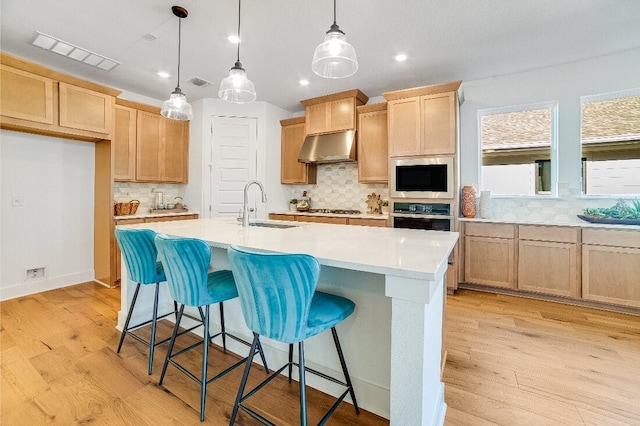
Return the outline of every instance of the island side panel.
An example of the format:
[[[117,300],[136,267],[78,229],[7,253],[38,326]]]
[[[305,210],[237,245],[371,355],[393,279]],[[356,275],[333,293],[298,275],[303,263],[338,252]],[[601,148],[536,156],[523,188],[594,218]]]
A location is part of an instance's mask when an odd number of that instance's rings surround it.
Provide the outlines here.
[[[386,295],[392,298],[391,357],[390,421],[392,425],[443,425],[447,406],[444,401],[444,385],[440,379],[442,336],[442,317],[444,298],[444,281],[442,274],[437,281],[424,281],[394,276],[386,276]],[[413,291],[413,297],[408,289],[418,290],[422,291]]]

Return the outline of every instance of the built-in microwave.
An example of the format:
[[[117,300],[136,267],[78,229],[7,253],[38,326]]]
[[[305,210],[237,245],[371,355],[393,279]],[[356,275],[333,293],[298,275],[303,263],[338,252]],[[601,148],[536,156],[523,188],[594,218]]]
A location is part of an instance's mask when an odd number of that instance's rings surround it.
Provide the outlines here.
[[[390,182],[389,189],[391,198],[454,198],[454,161],[453,157],[424,157],[422,158],[392,158],[390,161]]]

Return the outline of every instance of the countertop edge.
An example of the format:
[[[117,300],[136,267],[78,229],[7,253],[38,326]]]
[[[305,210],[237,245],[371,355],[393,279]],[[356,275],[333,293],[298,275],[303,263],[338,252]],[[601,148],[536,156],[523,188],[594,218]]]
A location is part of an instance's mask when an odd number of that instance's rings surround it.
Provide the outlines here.
[[[176,212],[170,213],[172,212],[162,213],[146,213],[130,215],[118,216],[114,216],[113,219],[115,220],[136,219],[141,218],[162,217],[181,216],[199,214],[198,212],[194,211],[189,211],[185,212]]]
[[[285,211],[287,212],[279,211],[273,211],[268,213],[269,214],[285,215],[302,216],[313,216],[336,217],[356,218],[365,219],[372,219],[385,220],[389,218],[389,214],[386,213],[378,214],[363,213],[359,214],[346,214],[330,213],[308,212],[297,212]]]
[[[490,223],[509,224],[520,225],[543,226],[571,227],[592,228],[618,229],[625,230],[640,231],[640,225],[609,224],[592,223],[580,220],[576,218],[577,221],[557,222],[550,222],[519,220],[509,220],[484,218],[466,218],[462,217],[457,219],[461,222],[476,223]]]

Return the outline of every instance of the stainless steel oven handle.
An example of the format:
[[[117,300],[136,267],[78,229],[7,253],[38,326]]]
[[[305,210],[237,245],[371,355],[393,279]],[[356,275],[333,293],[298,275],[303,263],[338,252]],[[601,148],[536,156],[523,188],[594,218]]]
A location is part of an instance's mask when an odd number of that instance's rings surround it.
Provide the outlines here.
[[[413,214],[397,213],[394,212],[390,213],[391,218],[392,217],[413,218],[420,219],[441,219],[452,220],[455,218],[452,216],[439,215],[417,214]]]

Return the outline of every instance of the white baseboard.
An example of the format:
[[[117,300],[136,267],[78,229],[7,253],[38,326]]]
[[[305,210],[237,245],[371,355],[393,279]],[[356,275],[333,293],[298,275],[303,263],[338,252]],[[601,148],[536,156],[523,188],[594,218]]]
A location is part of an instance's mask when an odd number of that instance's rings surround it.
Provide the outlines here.
[[[434,420],[433,425],[444,425],[445,423],[446,412],[448,407],[444,400],[444,383],[440,383],[440,389],[438,401],[438,409]]]
[[[61,276],[44,279],[40,280],[28,281],[0,289],[0,301],[12,299],[41,292],[74,285],[94,280],[94,270],[82,272]]]

